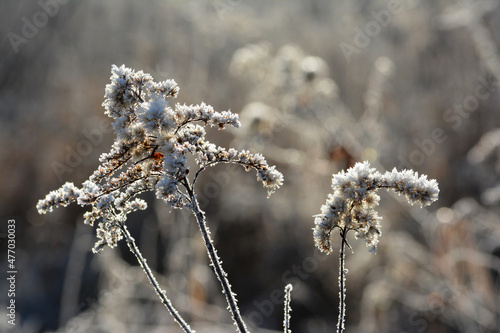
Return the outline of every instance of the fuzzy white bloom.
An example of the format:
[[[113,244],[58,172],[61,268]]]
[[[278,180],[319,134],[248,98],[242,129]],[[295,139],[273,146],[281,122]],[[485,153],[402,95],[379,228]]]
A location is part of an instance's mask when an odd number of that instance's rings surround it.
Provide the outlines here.
[[[345,172],[343,171],[333,176],[332,182],[333,194],[329,194],[326,203],[321,208],[321,214],[315,215],[315,226],[313,234],[316,246],[322,251],[330,254],[333,246],[330,244],[331,232],[338,227],[344,234],[351,230],[356,231],[356,237],[364,239],[371,252],[375,252],[381,234],[380,217],[374,209],[378,205],[380,198],[376,193],[378,189],[393,190],[400,194],[404,195],[410,204],[429,205],[438,199],[439,189],[437,180],[428,180],[426,175],[419,176],[412,170],[399,171],[395,169],[383,174],[370,167],[368,162],[356,163],[356,165]]]
[[[176,104],[174,108],[170,107],[169,99],[177,97],[179,88],[173,79],[156,83],[150,75],[122,66],[112,65],[111,83],[106,86],[104,103],[105,113],[113,119],[112,123],[116,138],[109,152],[101,154],[99,160],[101,164],[79,189],[71,183],[67,183],[57,190],[51,192],[36,205],[39,213],[51,212],[54,207],[65,206],[75,202],[82,206],[91,206],[91,211],[84,214],[85,223],[92,225],[97,219],[102,219],[97,228],[98,239],[94,251],[99,251],[106,245],[113,247],[122,237],[118,222],[126,220],[126,215],[134,211],[147,209],[146,202],[135,197],[147,191],[155,191],[157,197],[174,208],[193,207],[190,197],[186,192],[190,187],[188,178],[189,172],[187,155],[193,154],[200,170],[218,163],[235,163],[257,171],[257,177],[268,190],[268,196],[283,184],[283,176],[260,155],[217,147],[205,139],[206,132],[204,126],[214,126],[223,129],[227,126],[240,127],[238,115],[228,111],[217,112],[211,106],[204,103],[194,105]]]
[[[399,194],[404,195],[409,203],[414,204],[419,204],[421,207],[429,205],[438,199],[439,189],[438,184],[435,179],[428,180],[426,175],[418,176],[418,173],[411,170],[398,171],[394,168],[391,172],[386,172],[383,176],[382,186],[393,189]]]
[[[73,183],[67,182],[60,189],[52,191],[47,195],[45,199],[38,202],[36,207],[39,212],[44,214],[48,212],[52,212],[54,207],[59,206],[65,207],[76,200],[80,196],[81,192]]]
[[[276,170],[275,166],[271,166],[273,167],[258,170],[257,179],[261,181],[266,188],[267,186],[268,192],[268,197],[278,189],[283,183],[283,176],[280,172]]]
[[[139,106],[136,112],[138,116],[138,123],[136,127],[147,133],[159,135],[161,133],[167,133],[175,129],[176,124],[173,118],[173,110],[168,105],[168,101],[164,99],[160,94],[154,93],[148,102],[142,103]]]

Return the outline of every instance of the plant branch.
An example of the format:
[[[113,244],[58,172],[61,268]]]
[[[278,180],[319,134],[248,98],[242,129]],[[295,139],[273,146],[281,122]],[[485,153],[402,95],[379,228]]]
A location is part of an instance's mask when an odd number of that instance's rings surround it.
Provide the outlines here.
[[[184,320],[173,306],[167,296],[165,290],[162,290],[159,284],[148,265],[142,254],[136,244],[134,239],[131,235],[123,221],[118,221],[119,225],[122,232],[127,242],[127,244],[130,250],[136,257],[141,267],[146,274],[150,282],[153,286],[157,294],[163,303],[171,314],[174,319],[181,327],[186,333],[194,333],[195,331],[190,328],[190,327]]]
[[[347,233],[346,229],[341,229],[341,236],[342,240],[340,249],[339,278],[339,314],[337,326],[337,333],[342,333],[346,327],[344,326],[345,320],[345,299],[346,295],[345,282],[346,278],[345,277],[346,270],[345,269],[345,245],[347,244],[346,237],[346,233]]]
[[[194,194],[193,189],[186,177],[182,183],[186,188],[191,200],[191,208],[197,220],[213,269],[221,285],[224,294],[228,303],[230,312],[235,325],[240,333],[249,333],[237,306],[236,294],[231,290],[231,286],[227,278],[227,273],[223,270],[220,259],[217,254],[211,238],[209,229],[206,223],[205,214],[199,207],[199,204]]]

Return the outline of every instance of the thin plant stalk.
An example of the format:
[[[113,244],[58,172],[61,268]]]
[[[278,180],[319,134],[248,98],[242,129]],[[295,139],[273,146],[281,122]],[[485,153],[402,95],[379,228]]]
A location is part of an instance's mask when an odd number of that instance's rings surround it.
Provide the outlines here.
[[[237,328],[240,333],[249,333],[240,313],[235,296],[231,288],[231,286],[227,278],[227,273],[223,270],[220,259],[217,254],[211,238],[209,229],[206,223],[205,213],[200,208],[192,187],[186,177],[184,178],[183,183],[188,193],[191,203],[193,212],[196,218],[199,227],[214,271],[220,283],[229,306],[229,310],[232,316],[232,318]]]
[[[166,307],[174,319],[181,327],[185,333],[194,333],[194,332],[174,307],[166,295],[165,290],[161,289],[160,285],[156,279],[139,249],[136,244],[134,239],[131,235],[123,221],[119,221],[119,225],[126,240],[128,246],[130,250],[136,257],[141,267],[146,274],[150,282],[153,286],[157,294],[162,302]]]
[[[284,327],[284,333],[291,333],[290,326],[290,321],[291,317],[290,315],[291,309],[290,305],[291,299],[291,292],[293,288],[292,284],[288,284],[285,288],[284,312],[284,323],[283,321]]]
[[[345,266],[345,246],[346,242],[345,237],[347,232],[343,229],[341,232],[342,241],[341,243],[339,259],[339,314],[337,326],[337,333],[342,333],[345,328],[345,313],[346,303],[345,305],[346,291],[345,284],[346,280],[345,273],[346,273]]]

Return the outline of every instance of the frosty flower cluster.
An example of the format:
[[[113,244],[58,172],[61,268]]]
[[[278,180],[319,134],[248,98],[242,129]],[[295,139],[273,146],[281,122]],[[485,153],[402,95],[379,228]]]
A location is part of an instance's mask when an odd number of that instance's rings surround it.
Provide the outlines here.
[[[209,125],[223,129],[227,126],[239,127],[238,115],[228,111],[217,112],[210,106],[204,103],[197,105],[176,104],[172,107],[169,100],[178,96],[179,88],[174,80],[155,82],[149,74],[127,68],[123,65],[119,67],[112,65],[111,83],[106,86],[104,106],[106,114],[113,119],[112,123],[116,138],[109,152],[101,155],[99,160],[101,164],[80,189],[71,183],[66,183],[59,189],[51,192],[36,205],[40,214],[52,211],[54,207],[65,206],[75,202],[82,206],[92,206],[91,210],[84,215],[86,223],[91,225],[100,218],[97,233],[98,239],[94,251],[100,251],[106,244],[113,248],[122,237],[119,224],[124,222],[130,212],[146,209],[147,205],[143,200],[135,197],[146,191],[155,191],[157,197],[174,208],[192,207],[192,198],[185,191],[192,187],[188,180],[189,170],[186,157],[190,154],[194,155],[198,168],[198,172],[209,166],[222,162],[242,164],[247,170],[256,169],[258,178],[268,190],[268,196],[283,184],[283,176],[260,155],[216,146],[205,139],[205,126]]]
[[[321,208],[321,214],[315,215],[314,241],[316,245],[322,252],[331,253],[332,247],[330,243],[331,233],[335,228],[339,228],[344,236],[350,230],[356,231],[356,237],[364,239],[371,252],[375,252],[381,234],[380,217],[374,209],[378,205],[380,198],[376,193],[378,189],[394,190],[399,194],[404,195],[410,204],[418,204],[422,206],[427,206],[438,199],[439,190],[437,180],[428,180],[426,175],[420,175],[412,170],[399,171],[394,169],[383,174],[370,167],[368,161],[357,164],[345,172],[343,171],[333,176],[332,182],[333,194],[329,194],[326,203]]]

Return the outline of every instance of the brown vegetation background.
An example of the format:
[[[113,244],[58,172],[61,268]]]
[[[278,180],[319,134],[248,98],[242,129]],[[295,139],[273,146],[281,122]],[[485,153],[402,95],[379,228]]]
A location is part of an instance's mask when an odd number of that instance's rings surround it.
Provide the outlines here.
[[[426,209],[412,208],[395,196],[381,191],[382,238],[376,255],[369,253],[362,242],[349,237],[354,253],[347,253],[347,332],[498,332],[500,321],[500,271],[499,170],[500,5],[495,1],[255,1],[233,0],[189,1],[1,1],[0,6],[0,242],[2,272],[7,272],[7,219],[16,219],[16,327],[7,324],[7,280],[0,279],[0,332],[180,332],[125,246],[96,255],[89,252],[95,240],[94,230],[82,222],[83,209],[75,205],[41,217],[34,208],[38,199],[69,180],[79,186],[97,166],[100,153],[108,151],[114,137],[101,105],[112,63],[151,73],[156,80],[175,79],[181,88],[178,103],[196,104],[204,101],[218,110],[230,109],[241,115],[242,129],[210,133],[210,139],[219,144],[261,152],[285,175],[285,185],[269,199],[253,174],[224,164],[206,171],[197,189],[223,263],[252,332],[282,331],[283,312],[282,291],[287,283],[292,283],[292,332],[333,332],[338,314],[338,256],[323,257],[314,247],[312,236],[313,219],[326,199],[332,174],[367,159],[381,171],[409,167],[438,180],[441,190],[439,201]],[[149,194],[149,210],[131,215],[127,224],[176,307],[198,332],[234,332],[225,301],[210,266],[194,219],[188,212],[171,211]]]

